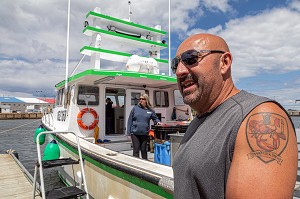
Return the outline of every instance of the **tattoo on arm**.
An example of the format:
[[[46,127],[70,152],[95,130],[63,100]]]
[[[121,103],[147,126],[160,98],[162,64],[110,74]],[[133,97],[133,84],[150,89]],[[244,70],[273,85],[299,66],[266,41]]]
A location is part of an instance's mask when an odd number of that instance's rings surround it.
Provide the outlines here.
[[[252,159],[256,157],[266,164],[275,160],[280,166],[283,160],[281,156],[280,156],[284,151],[288,143],[289,136],[288,125],[286,119],[282,116],[278,114],[274,113],[264,112],[251,115],[248,120],[246,126],[246,135],[247,141],[251,150],[251,151],[248,155],[248,159]]]

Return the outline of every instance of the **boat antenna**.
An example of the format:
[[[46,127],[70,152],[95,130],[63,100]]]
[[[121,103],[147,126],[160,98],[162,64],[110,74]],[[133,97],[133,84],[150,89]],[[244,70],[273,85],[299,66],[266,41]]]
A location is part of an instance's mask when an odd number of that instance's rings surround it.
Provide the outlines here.
[[[128,1],[129,11],[129,23],[131,20],[130,16],[132,15],[131,6],[131,1]]]
[[[68,0],[68,16],[67,31],[67,41],[66,56],[66,67],[65,82],[65,93],[67,93],[68,83],[68,76],[69,60],[69,34],[70,18],[70,0]],[[67,100],[65,96],[64,101],[65,102]],[[63,103],[65,104],[67,103],[65,103]]]

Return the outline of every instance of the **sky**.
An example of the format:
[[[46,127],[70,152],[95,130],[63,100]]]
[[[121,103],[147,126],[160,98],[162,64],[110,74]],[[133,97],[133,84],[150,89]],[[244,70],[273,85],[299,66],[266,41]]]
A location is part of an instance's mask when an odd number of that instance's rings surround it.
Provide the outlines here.
[[[175,56],[176,50],[180,43],[190,35],[198,33],[209,33],[218,35],[226,39],[233,57],[232,74],[235,85],[239,88],[255,94],[262,95],[278,101],[287,109],[300,109],[300,95],[300,0],[184,0],[171,0],[170,24],[171,38],[169,43],[168,33],[163,38],[171,48],[171,57]],[[65,79],[67,35],[67,16],[68,0],[0,0],[0,96],[21,97],[55,97],[55,84]],[[91,42],[90,38],[82,34],[86,14],[96,7],[100,7],[103,14],[123,19],[129,19],[128,0],[71,0],[69,63],[69,75],[81,58],[80,49]],[[132,22],[152,27],[156,25],[161,25],[163,30],[169,32],[169,0],[131,0],[131,8],[132,14],[130,18]],[[169,59],[168,49],[161,51],[161,58]],[[89,65],[86,57],[78,70],[83,70]],[[168,66],[159,70],[168,74]]]

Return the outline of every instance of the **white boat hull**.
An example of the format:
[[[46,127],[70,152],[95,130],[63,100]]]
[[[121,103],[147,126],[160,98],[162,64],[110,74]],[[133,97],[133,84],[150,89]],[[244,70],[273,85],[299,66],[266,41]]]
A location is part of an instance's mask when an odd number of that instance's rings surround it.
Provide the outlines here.
[[[94,198],[152,198],[172,198],[173,184],[172,175],[173,175],[171,167],[166,166],[143,160],[109,150],[105,148],[97,146],[98,150],[92,151],[94,147],[86,141],[81,139],[81,149],[83,154],[85,175],[89,194]],[[78,159],[77,151],[71,135],[61,136],[55,138],[59,145],[61,157],[70,157],[74,159]],[[68,166],[60,167],[59,172],[60,176],[67,186],[74,185],[74,174],[77,185],[80,180],[78,173],[80,170],[79,165]],[[168,174],[163,176],[162,173]]]

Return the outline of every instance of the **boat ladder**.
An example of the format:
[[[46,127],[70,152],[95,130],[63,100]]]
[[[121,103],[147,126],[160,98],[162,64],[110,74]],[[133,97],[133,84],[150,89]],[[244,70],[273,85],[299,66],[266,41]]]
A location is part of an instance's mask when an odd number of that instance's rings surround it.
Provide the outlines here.
[[[42,199],[46,199],[75,198],[85,196],[85,198],[89,199],[89,196],[87,188],[86,181],[83,164],[83,160],[78,135],[73,132],[62,132],[46,131],[38,134],[36,139],[37,147],[38,160],[35,166],[33,186],[33,199],[38,195],[35,195],[37,187],[37,179],[38,171],[39,169],[40,185],[40,191]],[[79,158],[77,161],[69,157],[67,158],[61,158],[53,160],[42,160],[40,147],[39,138],[42,134],[62,134],[65,133],[73,133],[76,137],[77,147]],[[44,178],[43,173],[43,169],[51,168],[66,165],[73,165],[76,164],[80,164],[81,175],[80,179],[83,181],[78,183],[80,184],[77,187],[76,185],[67,187],[57,188],[49,191],[45,191]],[[75,175],[74,177],[74,183],[75,181]]]

